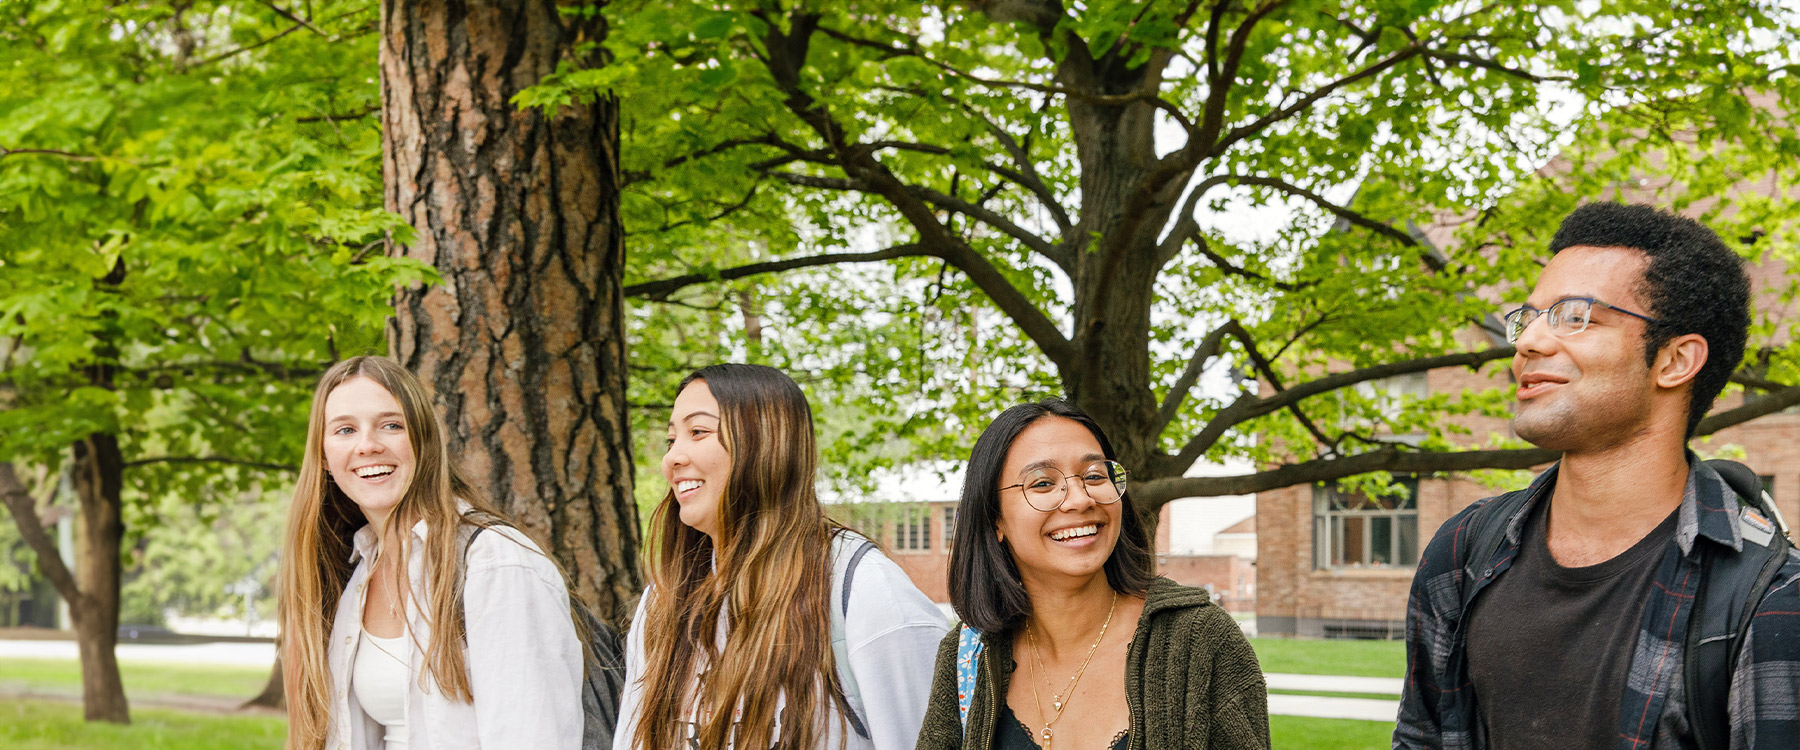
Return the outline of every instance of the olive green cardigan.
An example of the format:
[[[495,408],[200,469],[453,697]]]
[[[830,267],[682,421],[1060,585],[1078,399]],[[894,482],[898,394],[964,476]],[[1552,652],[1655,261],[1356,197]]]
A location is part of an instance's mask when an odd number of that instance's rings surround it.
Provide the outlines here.
[[[1158,577],[1149,587],[1146,604],[1129,647],[1125,677],[1131,750],[1269,748],[1266,685],[1255,655],[1233,618],[1212,603],[1207,592]],[[917,746],[918,750],[992,749],[1000,702],[1004,700],[1011,671],[1015,668],[1009,634],[989,633],[983,635],[984,645],[965,738],[958,707],[956,661],[959,632],[953,629],[940,645],[929,704]]]

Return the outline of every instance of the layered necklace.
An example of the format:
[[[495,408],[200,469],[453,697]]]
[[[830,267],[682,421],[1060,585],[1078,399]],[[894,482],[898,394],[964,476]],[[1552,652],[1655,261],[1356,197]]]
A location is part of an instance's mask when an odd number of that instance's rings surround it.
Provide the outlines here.
[[[1032,687],[1034,698],[1040,717],[1045,719],[1040,736],[1042,750],[1050,750],[1052,743],[1052,725],[1060,720],[1069,699],[1073,697],[1074,689],[1088,667],[1104,637],[1115,609],[1118,594],[1115,589],[1106,618],[1101,625],[1099,633],[1080,666],[1070,678],[1068,684],[1062,692],[1053,694],[1053,715],[1044,711],[1038,688],[1039,680],[1049,685],[1048,679],[1043,678],[1044,668],[1040,650],[1028,619],[1025,630],[1035,658]]]

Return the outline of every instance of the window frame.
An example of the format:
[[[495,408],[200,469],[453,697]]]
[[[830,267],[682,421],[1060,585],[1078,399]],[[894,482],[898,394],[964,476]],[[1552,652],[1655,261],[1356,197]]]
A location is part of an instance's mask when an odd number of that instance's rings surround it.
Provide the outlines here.
[[[1317,571],[1372,570],[1416,570],[1420,552],[1418,495],[1419,481],[1417,477],[1401,475],[1394,478],[1395,483],[1406,488],[1406,495],[1370,499],[1341,493],[1333,482],[1318,483],[1312,486],[1313,552],[1313,569]],[[1351,560],[1351,556],[1339,553],[1342,548],[1349,546],[1349,529],[1356,522],[1361,522],[1355,561],[1339,563],[1338,559]],[[1378,555],[1375,549],[1378,525],[1383,522],[1386,526],[1386,555]],[[1393,503],[1393,507],[1345,508],[1346,502],[1334,502],[1334,496],[1366,504]],[[1383,556],[1390,562],[1381,562]]]

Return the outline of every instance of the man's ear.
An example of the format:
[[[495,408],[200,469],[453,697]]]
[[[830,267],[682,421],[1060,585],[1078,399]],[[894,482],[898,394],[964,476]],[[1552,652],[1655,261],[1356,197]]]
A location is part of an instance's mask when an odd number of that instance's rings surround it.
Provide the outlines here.
[[[1656,385],[1661,388],[1678,388],[1691,382],[1699,373],[1707,361],[1709,353],[1708,342],[1699,334],[1691,333],[1675,337],[1662,346],[1653,365],[1653,375]]]

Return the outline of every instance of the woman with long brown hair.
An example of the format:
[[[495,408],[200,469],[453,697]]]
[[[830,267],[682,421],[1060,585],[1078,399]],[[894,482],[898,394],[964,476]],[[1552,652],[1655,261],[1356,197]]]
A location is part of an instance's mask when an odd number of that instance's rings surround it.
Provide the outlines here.
[[[796,384],[777,369],[755,365],[725,364],[701,368],[683,381],[674,402],[662,470],[671,487],[652,517],[646,568],[650,582],[633,621],[626,647],[627,677],[614,749],[669,750],[688,747],[803,750],[830,748],[909,750],[914,746],[930,688],[929,662],[946,627],[940,612],[874,544],[826,518],[814,490],[817,456],[810,406]]]
[[[581,745],[583,658],[560,568],[465,481],[447,452],[443,426],[419,380],[391,359],[367,355],[339,362],[321,377],[312,402],[305,454],[288,522],[279,591],[283,667],[291,749],[416,750],[529,748],[567,750]]]

